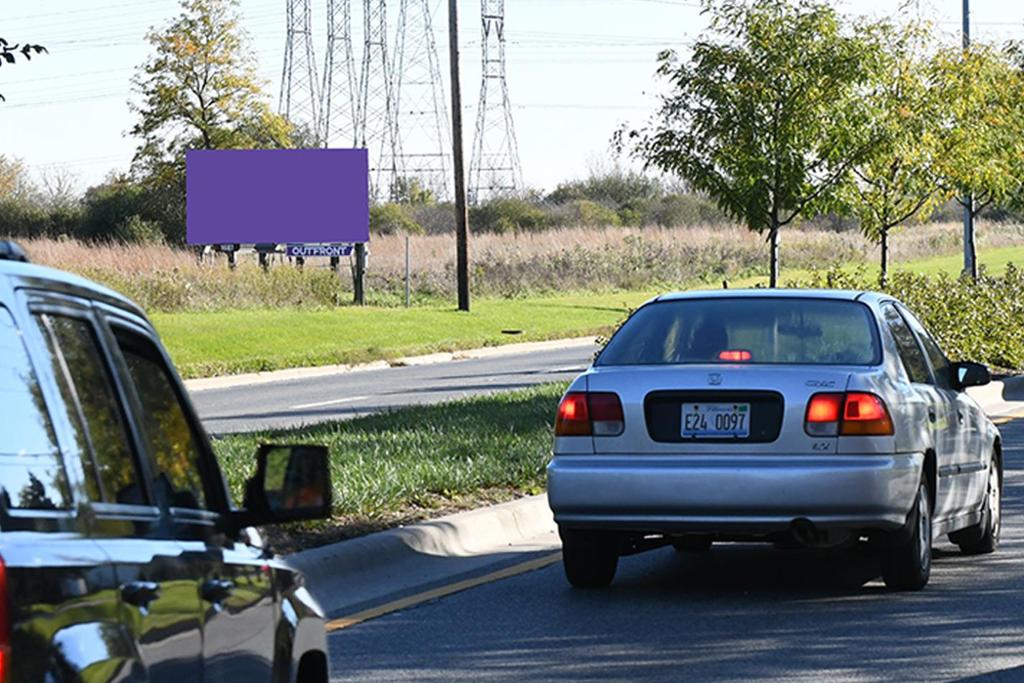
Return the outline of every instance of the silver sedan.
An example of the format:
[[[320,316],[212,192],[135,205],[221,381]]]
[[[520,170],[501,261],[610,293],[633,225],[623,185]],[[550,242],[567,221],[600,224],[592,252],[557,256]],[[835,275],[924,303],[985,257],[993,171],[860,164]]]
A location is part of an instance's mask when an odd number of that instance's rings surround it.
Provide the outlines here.
[[[920,590],[929,581],[932,540],[943,533],[968,554],[993,552],[999,540],[1002,472],[1000,433],[964,388],[989,382],[989,369],[974,363],[951,363],[917,318],[898,301],[881,293],[801,290],[725,290],[664,295],[644,304],[624,323],[588,369],[571,384],[558,409],[553,458],[548,469],[548,496],[563,542],[565,572],[574,587],[607,586],[613,579],[619,556],[670,543],[680,550],[704,551],[717,541],[760,541],[823,548],[867,539],[879,551],[884,581],[891,589]]]

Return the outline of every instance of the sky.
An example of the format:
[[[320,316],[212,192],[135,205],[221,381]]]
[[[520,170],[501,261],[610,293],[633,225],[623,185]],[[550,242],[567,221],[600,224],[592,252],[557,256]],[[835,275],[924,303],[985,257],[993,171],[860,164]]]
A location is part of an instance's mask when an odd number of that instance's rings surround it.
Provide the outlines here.
[[[550,191],[560,182],[612,166],[609,139],[622,124],[640,124],[655,110],[659,85],[654,76],[657,52],[670,46],[683,52],[707,25],[696,0],[506,0],[507,77],[524,179],[527,187]],[[138,142],[128,132],[137,118],[127,105],[132,96],[131,77],[150,52],[144,37],[149,28],[166,26],[179,11],[177,0],[4,0],[0,5],[0,36],[12,42],[43,43],[51,53],[0,70],[0,91],[8,101],[0,103],[0,154],[21,159],[38,175],[63,169],[73,174],[79,189],[98,183],[111,171],[126,171]],[[240,0],[243,27],[247,33],[269,96],[276,108],[284,56],[286,0]],[[463,99],[468,155],[480,86],[480,2],[459,0]],[[1005,0],[971,0],[973,36],[995,41],[1024,37],[1024,2]],[[962,0],[923,0],[920,12],[938,25],[950,41],[958,38]],[[879,16],[892,12],[899,3],[892,0],[835,0],[843,12]],[[434,22],[443,73],[447,75],[447,20],[444,0],[428,0],[435,11]],[[326,0],[313,0],[314,46],[322,52],[325,41]],[[390,0],[387,9],[393,22],[400,0]]]

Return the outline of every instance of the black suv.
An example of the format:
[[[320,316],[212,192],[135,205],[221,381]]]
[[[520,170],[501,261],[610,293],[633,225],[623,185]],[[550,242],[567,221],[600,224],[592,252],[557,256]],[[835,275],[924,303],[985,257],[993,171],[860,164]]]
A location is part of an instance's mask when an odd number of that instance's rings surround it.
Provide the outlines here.
[[[249,481],[242,510],[234,508],[209,442],[179,378],[142,310],[118,294],[74,275],[29,264],[17,244],[0,242],[0,613],[0,682],[41,681],[327,681],[328,673],[323,615],[295,572],[264,549],[255,525],[325,516],[330,506],[326,448],[261,446],[256,475]]]

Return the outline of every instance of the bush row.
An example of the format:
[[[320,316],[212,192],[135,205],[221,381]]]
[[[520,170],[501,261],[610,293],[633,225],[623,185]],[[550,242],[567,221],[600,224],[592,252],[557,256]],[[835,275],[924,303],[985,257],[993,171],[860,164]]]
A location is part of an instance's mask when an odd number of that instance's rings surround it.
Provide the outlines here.
[[[1024,271],[1011,264],[1002,276],[991,276],[983,272],[976,281],[968,277],[955,278],[945,274],[926,276],[905,271],[891,275],[885,290],[907,305],[936,337],[952,360],[969,360],[988,364],[997,369],[1024,370]],[[834,269],[817,273],[805,281],[789,282],[786,286],[817,287],[852,289],[880,289],[880,282],[861,271],[851,272]]]

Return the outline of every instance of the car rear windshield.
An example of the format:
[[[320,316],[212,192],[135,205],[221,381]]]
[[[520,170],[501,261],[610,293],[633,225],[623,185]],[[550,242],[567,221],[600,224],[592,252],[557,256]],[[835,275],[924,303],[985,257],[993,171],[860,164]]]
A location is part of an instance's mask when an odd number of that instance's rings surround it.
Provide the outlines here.
[[[877,328],[868,307],[858,302],[831,299],[750,297],[676,300],[658,302],[642,307],[616,333],[594,363],[599,366],[630,365],[732,363],[752,364],[877,365],[881,359]]]

